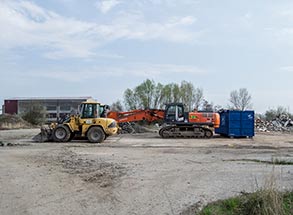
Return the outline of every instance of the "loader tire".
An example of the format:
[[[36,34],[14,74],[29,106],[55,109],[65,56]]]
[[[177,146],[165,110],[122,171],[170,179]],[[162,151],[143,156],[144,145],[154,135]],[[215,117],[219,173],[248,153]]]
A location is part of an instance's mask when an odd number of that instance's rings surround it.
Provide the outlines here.
[[[64,125],[59,125],[54,129],[53,134],[53,141],[56,142],[68,142],[70,138],[71,134],[71,133],[68,127]]]
[[[75,134],[73,131],[70,135],[70,137],[68,141],[71,141],[73,138],[74,140]]]
[[[88,130],[87,135],[89,142],[94,143],[100,143],[104,141],[105,139],[105,134],[102,128],[98,127],[92,127]]]

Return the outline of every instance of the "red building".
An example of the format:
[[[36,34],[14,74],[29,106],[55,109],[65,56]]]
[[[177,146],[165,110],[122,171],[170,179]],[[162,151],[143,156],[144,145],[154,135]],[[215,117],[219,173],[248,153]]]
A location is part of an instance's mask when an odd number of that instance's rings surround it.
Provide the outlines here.
[[[59,117],[63,117],[65,115],[69,114],[73,111],[77,112],[81,103],[82,102],[87,100],[88,99],[93,98],[89,96],[85,96],[87,97],[60,97],[38,98],[13,98],[5,100],[4,99],[4,104],[2,109],[2,113],[5,114],[21,114],[29,110],[35,105],[42,105],[45,112],[47,120],[47,122],[56,121]]]

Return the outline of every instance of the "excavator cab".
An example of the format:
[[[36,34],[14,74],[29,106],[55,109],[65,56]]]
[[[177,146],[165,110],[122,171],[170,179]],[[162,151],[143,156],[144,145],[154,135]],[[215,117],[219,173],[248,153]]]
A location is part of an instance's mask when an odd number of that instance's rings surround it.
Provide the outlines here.
[[[169,103],[171,104],[167,104],[165,110],[165,114],[164,119],[166,123],[177,122],[183,122],[187,120],[184,111],[184,105],[181,103]]]
[[[199,138],[212,138],[213,134],[214,127],[218,125],[219,119],[219,113],[193,112],[184,112],[184,105],[181,103],[171,103],[166,105],[164,118],[166,125],[161,128],[159,132],[159,135],[164,138],[188,138],[192,137]]]

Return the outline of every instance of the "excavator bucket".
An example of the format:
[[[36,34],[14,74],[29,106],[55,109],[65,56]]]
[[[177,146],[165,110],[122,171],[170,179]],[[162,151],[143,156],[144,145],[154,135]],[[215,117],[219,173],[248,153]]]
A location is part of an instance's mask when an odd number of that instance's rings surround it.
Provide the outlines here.
[[[52,135],[52,128],[46,127],[42,127],[41,130],[41,132],[37,135],[32,138],[34,140],[32,141],[39,142],[49,142],[53,140]]]

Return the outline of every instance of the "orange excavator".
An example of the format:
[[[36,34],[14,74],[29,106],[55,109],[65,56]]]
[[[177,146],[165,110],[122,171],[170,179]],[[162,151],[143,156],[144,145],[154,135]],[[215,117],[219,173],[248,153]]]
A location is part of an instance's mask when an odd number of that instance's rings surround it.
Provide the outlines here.
[[[214,132],[214,128],[218,128],[220,124],[220,117],[218,113],[210,112],[184,112],[184,105],[181,103],[171,103],[167,104],[165,110],[157,109],[138,110],[134,110],[126,112],[116,112],[110,111],[107,115],[107,117],[115,119],[119,124],[135,122],[140,121],[146,121],[150,123],[152,122],[159,121],[163,122],[161,129],[159,131],[159,135],[164,138],[211,138]]]

